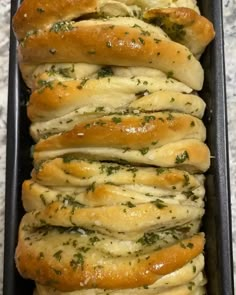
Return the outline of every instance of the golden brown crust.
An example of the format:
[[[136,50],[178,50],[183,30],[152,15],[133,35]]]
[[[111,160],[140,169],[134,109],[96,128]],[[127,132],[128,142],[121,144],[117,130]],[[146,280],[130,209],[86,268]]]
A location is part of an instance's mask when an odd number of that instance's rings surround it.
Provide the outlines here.
[[[184,139],[197,139],[201,141],[205,141],[206,133],[205,128],[201,120],[189,115],[176,113],[162,112],[158,113],[154,113],[135,115],[121,115],[105,116],[98,119],[89,120],[84,123],[76,124],[72,130],[62,134],[53,136],[45,140],[42,140],[35,145],[35,152],[49,151],[52,150],[69,149],[84,147],[109,147],[123,149],[131,149],[140,150],[149,147],[150,149],[160,147],[168,143],[178,141]]]
[[[204,195],[204,190],[201,185],[196,191],[191,187],[189,191],[185,192],[186,188],[184,185],[183,192],[179,193],[173,190],[153,189],[149,189],[149,187],[135,188],[134,184],[129,187],[124,186],[119,186],[112,184],[94,184],[93,190],[89,190],[88,186],[80,190],[76,190],[76,187],[68,187],[70,188],[62,187],[51,188],[49,187],[43,186],[31,180],[26,180],[22,186],[22,200],[24,208],[27,212],[35,210],[42,210],[51,203],[58,201],[62,203],[76,202],[82,206],[89,207],[109,206],[126,204],[129,202],[134,205],[145,203],[154,202],[158,200],[166,204],[175,204],[199,207],[203,207],[204,205],[203,199]],[[188,174],[185,174],[186,179],[188,179]]]
[[[149,95],[145,95],[139,99],[134,100],[131,104],[127,105],[127,101],[123,95],[119,101],[114,98],[115,92],[112,96],[112,100],[120,103],[121,107],[115,106],[116,107],[110,106],[111,102],[109,95],[107,95],[107,101],[104,96],[96,96],[96,105],[90,104],[91,100],[87,99],[88,104],[69,113],[60,117],[51,119],[47,121],[34,122],[30,127],[30,133],[35,142],[53,135],[63,133],[72,130],[76,124],[87,124],[87,121],[91,121],[112,113],[116,116],[115,114],[117,111],[124,114],[129,111],[132,113],[140,114],[141,112],[146,113],[146,117],[150,116],[149,112],[172,111],[188,114],[200,118],[202,117],[205,109],[205,103],[201,98],[195,95],[190,95],[169,91],[158,91]],[[39,110],[36,115],[40,116]],[[77,105],[76,104],[71,104],[72,107]],[[58,109],[55,113],[59,112],[59,107]],[[31,107],[31,115],[32,113],[32,105]],[[51,113],[49,109],[49,113]]]
[[[144,19],[155,23],[159,26],[168,34],[171,39],[184,45],[189,48],[193,55],[199,58],[203,52],[205,48],[213,39],[215,35],[213,24],[209,20],[195,12],[194,10],[188,8],[182,7],[177,8],[173,8],[153,9],[149,10],[144,13]]]
[[[33,92],[31,96],[27,109],[27,114],[31,121],[35,122],[42,121],[46,121],[56,117],[59,117],[77,109],[87,106],[94,107],[107,107],[112,110],[128,106],[128,104],[137,98],[136,94],[148,91],[152,93],[158,91],[172,91],[175,93],[181,92],[190,93],[191,89],[185,85],[173,79],[165,77],[158,78],[153,78],[142,76],[137,76],[132,78],[116,77],[111,77],[105,78],[74,81],[69,81],[61,82],[57,81],[51,82],[45,82],[45,86],[40,89]]]
[[[129,104],[127,104],[129,95],[121,94],[122,98],[118,100],[114,96],[118,95],[119,92],[112,94],[112,100],[110,98],[108,91],[105,95],[101,95],[96,96],[96,100],[93,101],[91,95],[87,101],[87,105],[86,105],[60,117],[51,119],[47,121],[34,122],[30,127],[30,134],[36,142],[49,136],[66,132],[72,130],[76,124],[87,124],[88,121],[100,118],[108,114],[119,112],[124,114],[128,111],[138,114],[141,112],[146,113],[146,117],[150,116],[149,112],[164,111],[171,111],[189,114],[198,118],[202,118],[205,108],[205,103],[199,96],[184,94],[172,91],[158,91],[151,94],[142,96],[140,99],[136,99]],[[42,113],[46,116],[46,108],[43,113],[33,107],[32,100],[29,106],[29,112],[32,116],[32,109],[38,120]],[[58,103],[58,107],[53,111],[48,110],[48,115],[53,113],[57,114],[62,111],[66,111],[66,107],[62,109],[63,103]],[[76,107],[76,103],[79,101],[71,103],[71,107]],[[115,107],[111,106],[113,100],[115,103]],[[128,92],[128,88],[121,88],[124,89]],[[117,104],[121,104],[119,108]]]
[[[198,90],[202,89],[203,79],[203,70],[199,62],[193,56],[190,60],[188,57],[191,53],[187,48],[182,45],[166,39],[158,40],[150,36],[144,35],[139,28],[119,25],[101,24],[94,24],[91,22],[86,23],[82,22],[73,27],[70,31],[60,32],[47,31],[29,36],[19,48],[19,56],[20,62],[38,64],[43,63],[66,62],[82,62],[98,64],[125,66],[145,66],[159,69],[166,73],[172,73],[173,77],[185,83],[192,88]]]
[[[67,157],[63,158],[58,158],[44,162],[37,169],[35,168],[32,173],[33,180],[43,185],[50,186],[76,186],[83,187],[90,186],[94,183],[98,184],[107,183],[113,183],[116,185],[125,185],[134,184],[160,188],[165,190],[182,191],[199,188],[198,187],[202,184],[198,177],[181,170],[146,167],[139,167],[125,166],[112,163],[89,162],[71,157]]]
[[[24,226],[28,224],[23,219],[19,233],[19,241],[16,252],[16,261],[18,269],[24,277],[34,279],[39,283],[45,285],[51,284],[51,286],[63,291],[71,291],[86,288],[94,288],[94,286],[106,289],[129,288],[139,287],[152,284],[162,276],[172,272],[182,267],[194,258],[198,256],[203,250],[204,244],[204,239],[202,235],[197,235],[189,239],[182,241],[176,245],[153,252],[148,255],[141,255],[139,258],[133,257],[105,258],[101,263],[103,267],[92,267],[98,265],[93,259],[99,259],[97,255],[85,255],[83,261],[75,268],[71,262],[73,255],[70,250],[57,261],[53,255],[56,249],[55,245],[47,245],[47,250],[44,254],[43,258],[39,260],[40,254],[45,248],[44,242],[41,243],[41,247],[30,246],[30,242],[25,239]],[[40,269],[40,272],[35,272],[35,269]]]
[[[109,293],[111,295],[143,295],[147,294],[152,295],[177,295],[175,294],[182,295],[201,295],[205,294],[202,287],[206,282],[205,278],[201,271],[203,270],[204,264],[204,260],[203,255],[199,255],[183,267],[170,274],[164,276],[153,284],[145,288],[144,287],[132,289],[114,290],[91,289],[89,290],[77,290],[69,293],[65,293],[48,287],[37,284],[37,289],[40,295],[101,295]],[[193,274],[193,268],[197,270]],[[194,293],[197,288],[198,292]],[[191,286],[193,288],[187,288]]]
[[[34,211],[25,215],[28,223],[32,223],[34,227],[41,227],[47,224],[55,227],[60,226],[65,228],[74,227],[87,228],[85,229],[94,230],[111,237],[119,237],[123,239],[133,239],[141,235],[145,232],[161,230],[183,225],[195,220],[201,219],[205,209],[191,206],[183,206],[172,204],[165,204],[159,200],[150,203],[140,204],[130,206],[130,203],[115,206],[89,207],[82,208],[74,203],[66,205],[63,203],[57,201],[50,204],[43,211]]]
[[[82,16],[82,15],[92,13],[97,11],[97,0],[62,0],[58,1],[38,0],[24,0],[13,18],[13,25],[15,33],[18,39],[22,39],[26,36],[28,32],[32,31],[36,31],[40,29],[45,29],[55,23],[63,21],[67,21]]]
[[[97,13],[103,16],[138,16],[140,13],[140,8],[136,7],[139,6],[144,9],[155,7],[167,7],[174,4],[166,3],[162,1],[154,1],[152,2],[143,0],[141,1],[123,0],[119,1],[103,0],[70,0],[52,1],[42,0],[38,1],[34,0],[24,0],[13,18],[13,25],[15,33],[18,39],[22,39],[30,32],[46,29],[53,24],[64,21],[68,21],[79,18],[81,16]],[[185,6],[193,9],[199,12],[199,11],[196,5],[190,1],[184,3],[178,0],[179,1],[175,1],[174,6],[180,7]]]
[[[83,159],[85,158],[93,160],[112,161],[124,162],[149,165],[167,168],[176,167],[195,173],[204,172],[210,168],[210,152],[207,145],[198,140],[192,139],[186,139],[179,141],[170,143],[158,148],[151,149],[147,148],[139,150],[128,150],[105,147],[83,147],[71,149],[49,150],[39,152],[35,151],[33,155],[36,163],[50,159],[63,156],[70,154],[76,155],[78,158]]]

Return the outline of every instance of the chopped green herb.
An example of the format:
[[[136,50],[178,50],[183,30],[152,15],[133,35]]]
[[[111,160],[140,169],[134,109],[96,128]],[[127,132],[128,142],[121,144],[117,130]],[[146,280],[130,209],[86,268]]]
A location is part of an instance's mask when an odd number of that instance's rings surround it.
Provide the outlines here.
[[[70,163],[71,161],[76,159],[75,156],[71,155],[64,155],[63,158],[63,162],[66,163]]]
[[[158,143],[158,142],[159,141],[155,141],[150,144],[155,145]]]
[[[177,156],[175,162],[177,164],[181,164],[185,162],[185,161],[189,159],[189,155],[187,151],[184,151],[182,154],[178,155]]]
[[[82,81],[81,81],[79,86],[76,87],[81,90],[89,79],[85,78],[83,78]]]
[[[106,125],[106,122],[102,121],[103,120],[99,120],[95,122],[94,121],[94,125],[104,127],[102,126]]]
[[[90,123],[86,123],[88,124],[84,125],[84,129],[85,127],[86,129],[91,127],[91,124]],[[96,111],[96,110],[95,109],[95,111]]]
[[[47,204],[46,200],[43,194],[40,194],[40,198],[42,202],[44,205],[45,207]]]
[[[62,257],[63,250],[61,250],[57,251],[57,252],[53,254],[53,257],[60,262]]]
[[[180,244],[181,248],[186,249],[186,245],[182,242],[180,242]]]
[[[156,174],[159,175],[163,173],[168,169],[164,168],[156,168]]]
[[[168,80],[169,78],[173,78],[174,74],[174,72],[173,71],[169,71],[168,73],[167,71],[167,76]]]
[[[154,204],[158,209],[164,209],[162,208],[169,207],[164,203],[165,202],[159,199],[157,199],[154,201],[150,203]]]
[[[112,121],[116,124],[123,122],[121,121],[123,120],[119,117],[112,117]]]
[[[120,168],[120,166],[108,166],[102,165],[101,164],[100,169],[102,173],[105,172],[106,172],[107,176],[111,175],[117,172]]]
[[[74,27],[73,26],[74,22],[70,21],[60,21],[62,22],[58,22],[54,24],[53,25],[50,30],[50,32],[54,32],[56,33],[61,32],[65,32],[73,30]]]
[[[131,27],[133,28],[137,28],[141,29],[141,27],[137,24],[135,24]]]
[[[104,112],[104,107],[102,105],[101,107],[97,107],[95,110],[95,112]]]
[[[92,237],[90,237],[89,240],[92,245],[96,244],[95,243],[100,241],[100,239],[96,236]]]
[[[33,35],[37,35],[38,34],[38,30],[30,30],[32,31],[28,31],[26,34],[25,38],[21,40],[20,41],[20,45],[23,47],[25,47],[25,43],[29,37]]]
[[[195,283],[193,282],[189,282],[188,287],[188,289],[192,291],[194,286],[195,286]]]
[[[193,120],[190,125],[192,127],[196,126],[195,125],[195,122]]]
[[[149,147],[145,147],[147,148],[143,148],[139,150],[142,155],[144,155],[148,153],[149,151]]]
[[[123,153],[127,153],[125,152],[130,151],[130,148],[128,147],[123,149]]]
[[[147,124],[148,123],[151,121],[156,119],[156,117],[151,115],[152,116],[144,116],[144,120]]]
[[[189,185],[190,184],[190,180],[189,175],[185,174],[184,175],[184,182],[183,187],[185,187]]]
[[[149,193],[145,193],[145,196],[152,197],[153,197],[153,195]]]
[[[74,258],[70,261],[70,265],[74,271],[78,268],[79,265],[83,270],[84,260],[84,258],[82,254],[80,253],[78,253],[73,255]]]
[[[80,247],[78,250],[83,252],[84,253],[88,252],[90,249],[89,247]],[[77,242],[76,240],[75,242]]]
[[[168,113],[168,117],[166,118],[169,122],[170,121],[174,119],[174,116],[170,113]]]
[[[61,275],[63,273],[61,271],[54,268],[51,269],[55,272],[56,275]]]
[[[145,43],[144,39],[140,37],[138,38],[140,42],[144,45]]]
[[[107,66],[108,67],[103,67],[97,72],[97,76],[98,78],[102,78],[110,76],[113,76],[114,75],[113,71],[111,67]]]
[[[155,43],[157,43],[157,44],[161,42],[161,40],[159,39],[154,38]]]
[[[160,241],[160,236],[157,234],[152,232],[150,233],[145,233],[142,238],[141,237],[138,241],[137,239],[137,243],[140,243],[144,246],[148,245],[149,246],[155,244],[159,239]]]
[[[154,19],[154,23],[162,29],[172,40],[177,41],[182,41],[186,34],[185,29],[184,31],[184,26],[170,21],[168,17],[164,16],[159,16]]]
[[[187,246],[188,248],[193,249],[194,248],[194,244],[192,243],[188,243]]]
[[[42,88],[48,88],[53,89],[53,82],[51,81],[42,80],[38,80],[38,82],[37,82],[39,87]]]
[[[87,192],[91,191],[94,192],[95,188],[95,186],[96,182],[93,182],[92,184],[88,186],[86,190]]]
[[[44,13],[45,11],[43,8],[39,7],[35,10],[39,13]]]
[[[132,208],[136,207],[136,205],[129,201],[127,203],[123,203],[121,204],[130,208]]]

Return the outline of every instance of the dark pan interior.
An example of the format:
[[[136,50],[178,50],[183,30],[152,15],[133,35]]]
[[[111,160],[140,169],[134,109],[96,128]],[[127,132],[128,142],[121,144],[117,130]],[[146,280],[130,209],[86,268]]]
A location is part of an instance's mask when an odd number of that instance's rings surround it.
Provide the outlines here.
[[[225,95],[223,37],[221,0],[199,0],[200,9],[207,18],[213,21],[216,32],[216,39],[207,49],[202,58],[202,63],[205,70],[205,82],[203,90],[200,94],[205,100],[207,104],[207,111],[204,119],[208,132],[207,143],[210,147],[213,158],[211,168],[208,172],[206,182],[207,197],[206,204],[206,214],[203,221],[203,229],[206,234],[206,271],[208,279],[208,295],[234,295],[233,280],[232,249],[229,182],[228,161],[227,130],[227,123]],[[29,94],[18,72],[16,52],[16,41],[11,31],[11,37],[9,87],[9,100],[8,115],[7,158],[6,191],[6,215],[4,275],[3,295],[31,295],[33,291],[33,283],[22,279],[17,272],[14,262],[14,253],[17,241],[17,234],[19,222],[24,213],[21,202],[21,184],[25,178],[29,178],[32,167],[30,155],[30,148],[32,144],[29,134],[29,122],[26,116],[26,102]],[[20,1],[12,0],[12,16],[16,10]]]

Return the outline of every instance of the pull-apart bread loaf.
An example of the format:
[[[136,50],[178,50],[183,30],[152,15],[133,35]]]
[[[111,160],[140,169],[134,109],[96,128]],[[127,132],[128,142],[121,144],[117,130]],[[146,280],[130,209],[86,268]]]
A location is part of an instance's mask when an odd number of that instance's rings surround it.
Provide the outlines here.
[[[26,212],[19,227],[19,238],[15,257],[16,265],[22,276],[36,282],[35,295],[95,295],[99,294],[160,295],[205,295],[204,254],[205,236],[200,231],[202,217],[204,213],[204,173],[210,167],[210,152],[206,144],[206,130],[202,120],[206,105],[196,91],[202,89],[204,74],[199,59],[205,48],[214,37],[214,25],[200,14],[196,1],[189,0],[24,0],[13,18],[13,25],[18,42],[19,65],[24,79],[31,92],[26,111],[31,122],[30,133],[36,144],[32,147],[33,167],[30,179],[23,182],[22,189],[22,201]]]
[[[50,2],[46,0],[36,1],[25,0],[14,18],[14,26],[16,34],[20,41],[19,52],[19,62],[34,65],[45,63],[83,62],[97,64],[127,66],[146,66],[158,69],[166,73],[172,72],[174,77],[197,90],[201,89],[203,81],[203,71],[200,64],[193,55],[199,56],[206,46],[214,38],[214,31],[212,26],[207,20],[192,9],[195,1],[152,1],[145,7],[146,1],[118,1],[102,0],[92,1],[70,0],[56,1],[59,3]],[[158,23],[160,19],[163,30],[156,26],[152,26],[136,18],[137,14],[141,18]],[[182,9],[183,2],[191,8]],[[153,10],[149,7],[157,7],[161,10]],[[174,2],[176,7],[167,3]],[[190,42],[191,51],[187,48]],[[179,39],[185,46],[178,43]],[[165,6],[171,6],[167,11]],[[172,33],[168,36],[165,32]],[[91,21],[91,17],[96,18]]]

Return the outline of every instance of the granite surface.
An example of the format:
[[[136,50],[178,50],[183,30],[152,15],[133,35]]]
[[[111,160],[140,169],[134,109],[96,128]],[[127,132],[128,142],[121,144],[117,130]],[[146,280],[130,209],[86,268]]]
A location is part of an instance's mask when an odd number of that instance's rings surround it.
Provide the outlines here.
[[[9,0],[0,0],[0,294],[2,294],[1,289],[2,291],[3,263],[3,258],[4,236],[4,215],[5,183],[5,176],[6,140],[7,101],[8,72],[8,60],[9,38],[9,29],[10,11],[10,7]]]
[[[236,81],[236,16],[236,0],[224,0],[224,25],[225,47],[226,71],[227,98],[228,116],[229,145],[229,154],[230,172],[231,188],[232,222],[233,245],[234,257],[234,280],[236,285],[236,89],[235,85]]]
[[[235,256],[234,265],[236,270],[236,86],[235,88],[236,80],[236,4],[236,0],[223,0],[224,10],[224,22],[225,44],[226,68],[227,92],[228,115],[229,137],[229,152],[230,162],[231,184],[232,211],[233,231],[233,244]],[[5,150],[6,146],[6,137],[7,103],[8,70],[9,36],[10,10],[10,0],[0,0],[0,295],[2,294],[3,251],[4,241],[4,208],[5,186],[5,160],[6,154]],[[236,278],[236,271],[235,273],[235,280]]]

